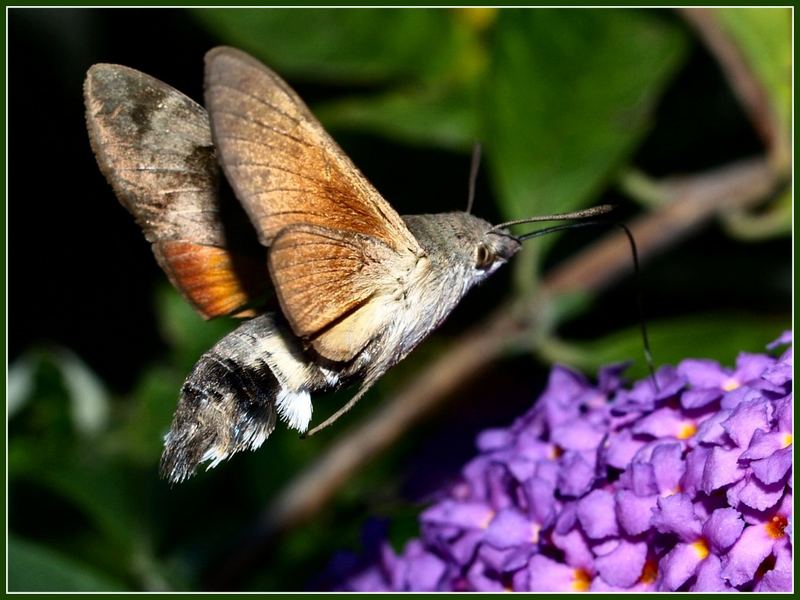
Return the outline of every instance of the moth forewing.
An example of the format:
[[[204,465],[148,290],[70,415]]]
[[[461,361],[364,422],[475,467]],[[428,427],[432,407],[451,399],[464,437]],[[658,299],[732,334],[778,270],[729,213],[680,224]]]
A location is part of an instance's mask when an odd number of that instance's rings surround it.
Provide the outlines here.
[[[212,142],[208,115],[202,107],[170,86],[141,72],[120,65],[96,64],[89,69],[84,84],[87,128],[91,145],[101,171],[112,186],[118,198],[139,224],[157,259],[173,284],[205,318],[236,312],[266,293],[269,284],[260,273],[256,258],[230,250],[227,238],[232,228],[223,219],[218,191],[220,172]]]
[[[314,225],[356,232],[379,239],[395,250],[405,248],[416,250],[418,246],[397,212],[382,198],[328,134],[303,102],[279,76],[255,59],[237,49],[222,47],[208,51],[205,61],[205,101],[210,115],[213,135],[223,169],[237,196],[249,214],[264,244],[269,246],[277,233],[291,224]]]

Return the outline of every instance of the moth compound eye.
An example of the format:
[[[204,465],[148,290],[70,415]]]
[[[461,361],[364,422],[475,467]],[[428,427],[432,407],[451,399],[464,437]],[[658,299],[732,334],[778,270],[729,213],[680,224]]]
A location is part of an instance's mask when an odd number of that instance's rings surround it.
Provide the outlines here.
[[[475,267],[482,270],[489,268],[494,263],[494,256],[487,246],[481,243],[476,249],[475,260]]]

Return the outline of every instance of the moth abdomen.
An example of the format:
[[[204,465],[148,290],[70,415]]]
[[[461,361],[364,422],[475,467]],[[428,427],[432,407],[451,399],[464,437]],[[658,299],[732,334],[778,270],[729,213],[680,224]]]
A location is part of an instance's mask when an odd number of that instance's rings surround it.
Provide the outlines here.
[[[308,361],[299,349],[297,339],[288,335],[285,327],[276,321],[275,315],[267,313],[245,322],[221,340],[198,360],[183,385],[171,428],[166,437],[160,466],[161,476],[176,484],[190,477],[201,463],[208,462],[209,469],[237,452],[257,449],[273,431],[278,417],[294,428],[305,432],[311,417],[311,392],[331,387],[320,370]]]
[[[191,476],[200,463],[210,461],[209,469],[238,451],[258,448],[274,429],[276,420],[275,399],[279,389],[278,381],[267,367],[250,374],[246,368],[220,355],[216,347],[201,357],[184,383],[171,428],[166,437],[160,468],[162,476],[173,482],[179,482]]]

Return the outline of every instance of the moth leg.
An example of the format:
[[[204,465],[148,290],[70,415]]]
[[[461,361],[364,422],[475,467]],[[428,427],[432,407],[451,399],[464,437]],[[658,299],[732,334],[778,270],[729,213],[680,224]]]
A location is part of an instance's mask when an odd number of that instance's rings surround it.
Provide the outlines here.
[[[302,435],[301,438],[311,437],[312,436],[331,425],[355,406],[355,405],[366,393],[373,385],[378,378],[377,377],[373,379],[364,381],[364,382],[358,391],[349,401],[323,422]]]

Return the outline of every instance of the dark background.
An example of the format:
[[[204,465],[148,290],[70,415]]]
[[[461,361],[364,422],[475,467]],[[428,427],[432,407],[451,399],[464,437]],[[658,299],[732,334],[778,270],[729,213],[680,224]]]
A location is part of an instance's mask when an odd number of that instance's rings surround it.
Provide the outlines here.
[[[173,491],[154,478],[161,433],[167,427],[180,381],[198,354],[232,323],[202,324],[170,291],[135,223],[116,200],[96,166],[86,137],[81,88],[86,69],[95,62],[124,63],[161,79],[199,101],[202,97],[202,56],[211,46],[239,43],[205,19],[183,10],[8,10],[8,182],[8,344],[10,365],[33,364],[26,404],[10,419],[10,530],[21,545],[17,584],[38,586],[54,562],[79,576],[52,580],[66,589],[197,589],[213,586],[215,570],[281,483],[331,440],[311,441],[301,448],[289,432],[278,432],[258,454],[240,458]],[[304,589],[337,547],[357,545],[359,527],[368,514],[390,514],[399,525],[393,536],[413,535],[415,507],[472,454],[474,433],[491,424],[504,424],[527,407],[544,384],[548,365],[517,353],[470,383],[434,418],[368,471],[307,529],[281,540],[282,556],[267,555],[229,585],[246,589]],[[751,347],[733,347],[722,339],[718,358],[730,361],[739,350],[757,351],[790,323],[791,289],[789,236],[743,243],[712,224],[644,265],[643,278],[647,317],[654,322],[706,314],[730,315],[731,326],[747,321]],[[649,11],[654,19],[675,29],[685,40],[684,54],[653,106],[646,133],[623,160],[654,177],[700,171],[764,152],[762,145],[714,59],[678,15],[665,11]],[[332,133],[358,166],[400,213],[456,211],[465,205],[470,150],[401,139],[332,119]],[[369,397],[374,403],[414,376],[426,361],[513,291],[512,270],[506,269],[467,298],[438,334]],[[636,329],[635,290],[630,276],[559,328],[559,335],[577,343]],[[112,409],[105,429],[85,437],[71,424],[69,392],[58,357],[68,348],[105,388]],[[397,78],[353,80],[290,66],[282,72],[280,60],[274,66],[313,108],[346,96],[369,96],[394,85]],[[480,173],[476,213],[493,221],[510,217],[491,166]],[[594,240],[600,232],[578,231],[560,238],[544,260],[544,270]],[[642,209],[624,196],[610,178],[583,204],[616,201],[624,218]],[[684,347],[667,351],[692,356],[692,339]],[[482,39],[492,45],[491,28]],[[278,460],[267,456],[275,445]],[[140,527],[145,536],[128,536]]]

